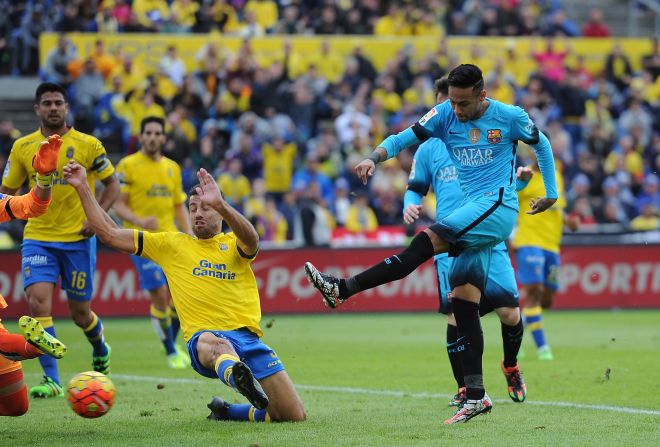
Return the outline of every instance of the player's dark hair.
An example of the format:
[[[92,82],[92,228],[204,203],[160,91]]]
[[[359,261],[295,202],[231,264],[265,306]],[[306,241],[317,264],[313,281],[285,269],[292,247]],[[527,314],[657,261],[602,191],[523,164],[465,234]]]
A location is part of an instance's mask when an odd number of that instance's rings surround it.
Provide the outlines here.
[[[193,185],[188,192],[188,196],[191,197],[197,195],[197,188],[202,186],[200,185],[202,184],[198,183],[194,185]]]
[[[448,77],[446,76],[442,76],[444,77],[439,78],[434,81],[434,94],[437,96],[439,93],[445,96],[449,95],[448,94],[448,90],[449,86],[448,81]]]
[[[193,185],[188,192],[188,196],[190,199],[190,197],[198,195],[197,190],[198,187],[202,188],[200,183],[196,183],[198,184]],[[223,192],[221,191],[220,190],[221,197],[225,197]]]
[[[475,93],[480,93],[484,87],[484,81],[481,69],[473,64],[462,64],[451,70],[448,76],[448,86],[462,88],[472,88]]]
[[[148,116],[143,119],[142,120],[140,126],[140,135],[144,132],[146,125],[150,123],[156,123],[160,124],[162,129],[163,133],[165,132],[165,120],[162,118],[154,116]]]
[[[35,94],[35,104],[39,104],[42,96],[44,93],[53,92],[58,92],[62,94],[66,102],[67,100],[67,96],[65,88],[58,84],[50,82],[46,82],[40,84],[37,88]]]

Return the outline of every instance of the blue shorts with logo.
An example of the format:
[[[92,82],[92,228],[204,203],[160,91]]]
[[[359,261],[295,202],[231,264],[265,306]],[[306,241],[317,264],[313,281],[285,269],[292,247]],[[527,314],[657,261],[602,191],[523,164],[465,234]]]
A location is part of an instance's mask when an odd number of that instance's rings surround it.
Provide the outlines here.
[[[284,370],[284,365],[275,352],[268,346],[262,342],[258,336],[246,328],[227,331],[200,331],[195,333],[188,342],[187,346],[193,369],[201,375],[210,378],[218,378],[216,371],[203,367],[199,361],[197,354],[197,345],[199,336],[205,332],[209,332],[216,336],[229,342],[237,353],[241,361],[248,365],[256,379],[263,379]]]
[[[519,296],[515,279],[515,275],[507,249],[493,249],[492,257],[486,283],[485,290],[480,303],[480,316],[485,315],[498,308],[505,307],[519,307]],[[436,256],[435,260],[438,276],[440,306],[439,312],[445,314],[452,313],[452,308],[448,296],[451,291],[448,278],[450,269],[457,258],[451,258],[445,254]]]
[[[142,289],[150,291],[158,289],[167,283],[165,275],[161,267],[153,261],[134,255],[129,255],[137,271],[140,285]]]
[[[22,276],[24,289],[35,283],[45,282],[56,284],[61,277],[61,288],[66,291],[68,299],[78,301],[88,301],[92,299],[96,261],[96,238],[92,237],[81,241],[71,242],[45,242],[27,239],[23,241],[21,248],[22,260]]]
[[[469,283],[479,288],[484,294],[486,285],[493,247],[508,238],[513,228],[517,215],[517,210],[502,204],[504,190],[502,187],[496,200],[490,196],[485,196],[479,199],[464,203],[441,221],[428,228],[450,244],[449,257],[456,257],[449,271],[449,283],[452,288]]]
[[[546,288],[557,291],[559,287],[558,276],[558,271],[560,264],[560,259],[559,254],[536,247],[527,246],[518,248],[516,254],[516,260],[518,272],[518,280],[522,285],[539,284],[543,284]]]

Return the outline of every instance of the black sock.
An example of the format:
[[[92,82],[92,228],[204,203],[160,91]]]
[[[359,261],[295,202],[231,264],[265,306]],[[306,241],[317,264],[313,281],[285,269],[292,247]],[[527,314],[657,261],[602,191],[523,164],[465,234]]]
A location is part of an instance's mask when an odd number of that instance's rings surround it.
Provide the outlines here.
[[[452,303],[454,315],[457,323],[458,337],[458,341],[463,347],[461,358],[465,381],[467,398],[473,400],[483,399],[485,393],[483,382],[482,359],[484,347],[483,334],[480,323],[479,312],[479,306],[477,303],[469,302],[454,296]]]
[[[505,367],[512,367],[517,365],[517,356],[522,342],[524,329],[522,319],[519,319],[519,322],[513,326],[508,326],[501,322],[501,329],[503,344],[504,358],[503,363]]]
[[[373,288],[386,283],[401,279],[408,275],[424,262],[433,257],[434,253],[433,245],[429,237],[425,232],[421,232],[414,238],[409,246],[405,250],[398,254],[388,258],[381,262],[347,280],[340,280],[339,287],[339,294],[341,299],[346,299],[356,293]]]
[[[460,356],[460,351],[457,349],[458,345],[457,341],[458,337],[457,327],[452,325],[448,324],[446,337],[447,341],[447,351],[453,374],[459,388],[465,387],[465,383]]]

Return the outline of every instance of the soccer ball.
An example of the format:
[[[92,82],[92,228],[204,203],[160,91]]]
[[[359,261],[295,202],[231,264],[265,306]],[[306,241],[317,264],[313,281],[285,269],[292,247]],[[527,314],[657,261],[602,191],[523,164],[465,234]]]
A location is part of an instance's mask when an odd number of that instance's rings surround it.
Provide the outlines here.
[[[85,418],[96,418],[105,415],[113,405],[115,397],[115,387],[108,377],[99,372],[91,371],[76,374],[67,385],[67,398],[74,412]]]

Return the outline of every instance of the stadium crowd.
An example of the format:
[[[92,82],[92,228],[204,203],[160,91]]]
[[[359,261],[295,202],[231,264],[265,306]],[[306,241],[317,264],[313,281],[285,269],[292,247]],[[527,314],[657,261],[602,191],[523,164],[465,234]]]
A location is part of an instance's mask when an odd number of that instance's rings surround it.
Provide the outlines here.
[[[335,225],[356,232],[373,230],[380,225],[402,225],[401,204],[413,155],[404,154],[383,164],[365,188],[351,171],[387,135],[410,126],[434,104],[433,81],[459,63],[471,62],[483,68],[489,97],[522,106],[549,137],[566,180],[568,212],[580,218],[584,227],[598,223],[618,229],[650,230],[659,228],[660,217],[660,45],[654,40],[653,52],[633,62],[617,43],[597,70],[586,68],[585,55],[574,52],[569,36],[606,37],[611,34],[600,9],[593,9],[588,22],[577,24],[567,16],[560,1],[493,0],[486,2],[467,0],[394,1],[288,0],[134,0],[24,1],[0,2],[0,66],[15,74],[39,73],[41,78],[67,86],[75,128],[99,136],[114,159],[135,151],[140,120],[150,114],[166,118],[169,127],[166,155],[182,165],[185,188],[191,187],[200,166],[214,173],[229,201],[253,221],[264,241],[297,240],[308,245],[326,245]],[[198,50],[195,70],[188,70],[172,44],[154,71],[142,66],[119,47],[108,48],[100,33],[92,56],[82,61],[66,33],[75,31],[205,33],[215,31],[245,38],[236,53],[209,42]],[[265,54],[254,49],[249,38],[266,34],[356,34],[437,36],[437,47],[425,56],[406,45],[379,71],[362,46],[356,45],[348,59],[339,55],[330,39],[323,40],[318,54],[302,54],[284,37],[281,50]],[[475,43],[467,61],[447,51],[446,35],[532,36],[533,52],[521,55],[512,43],[500,57],[485,56]],[[56,48],[48,54],[45,66],[38,67],[38,35],[45,31],[61,32]],[[0,122],[0,167],[4,162],[18,133],[9,119]],[[434,215],[432,199],[428,207],[429,220]]]

